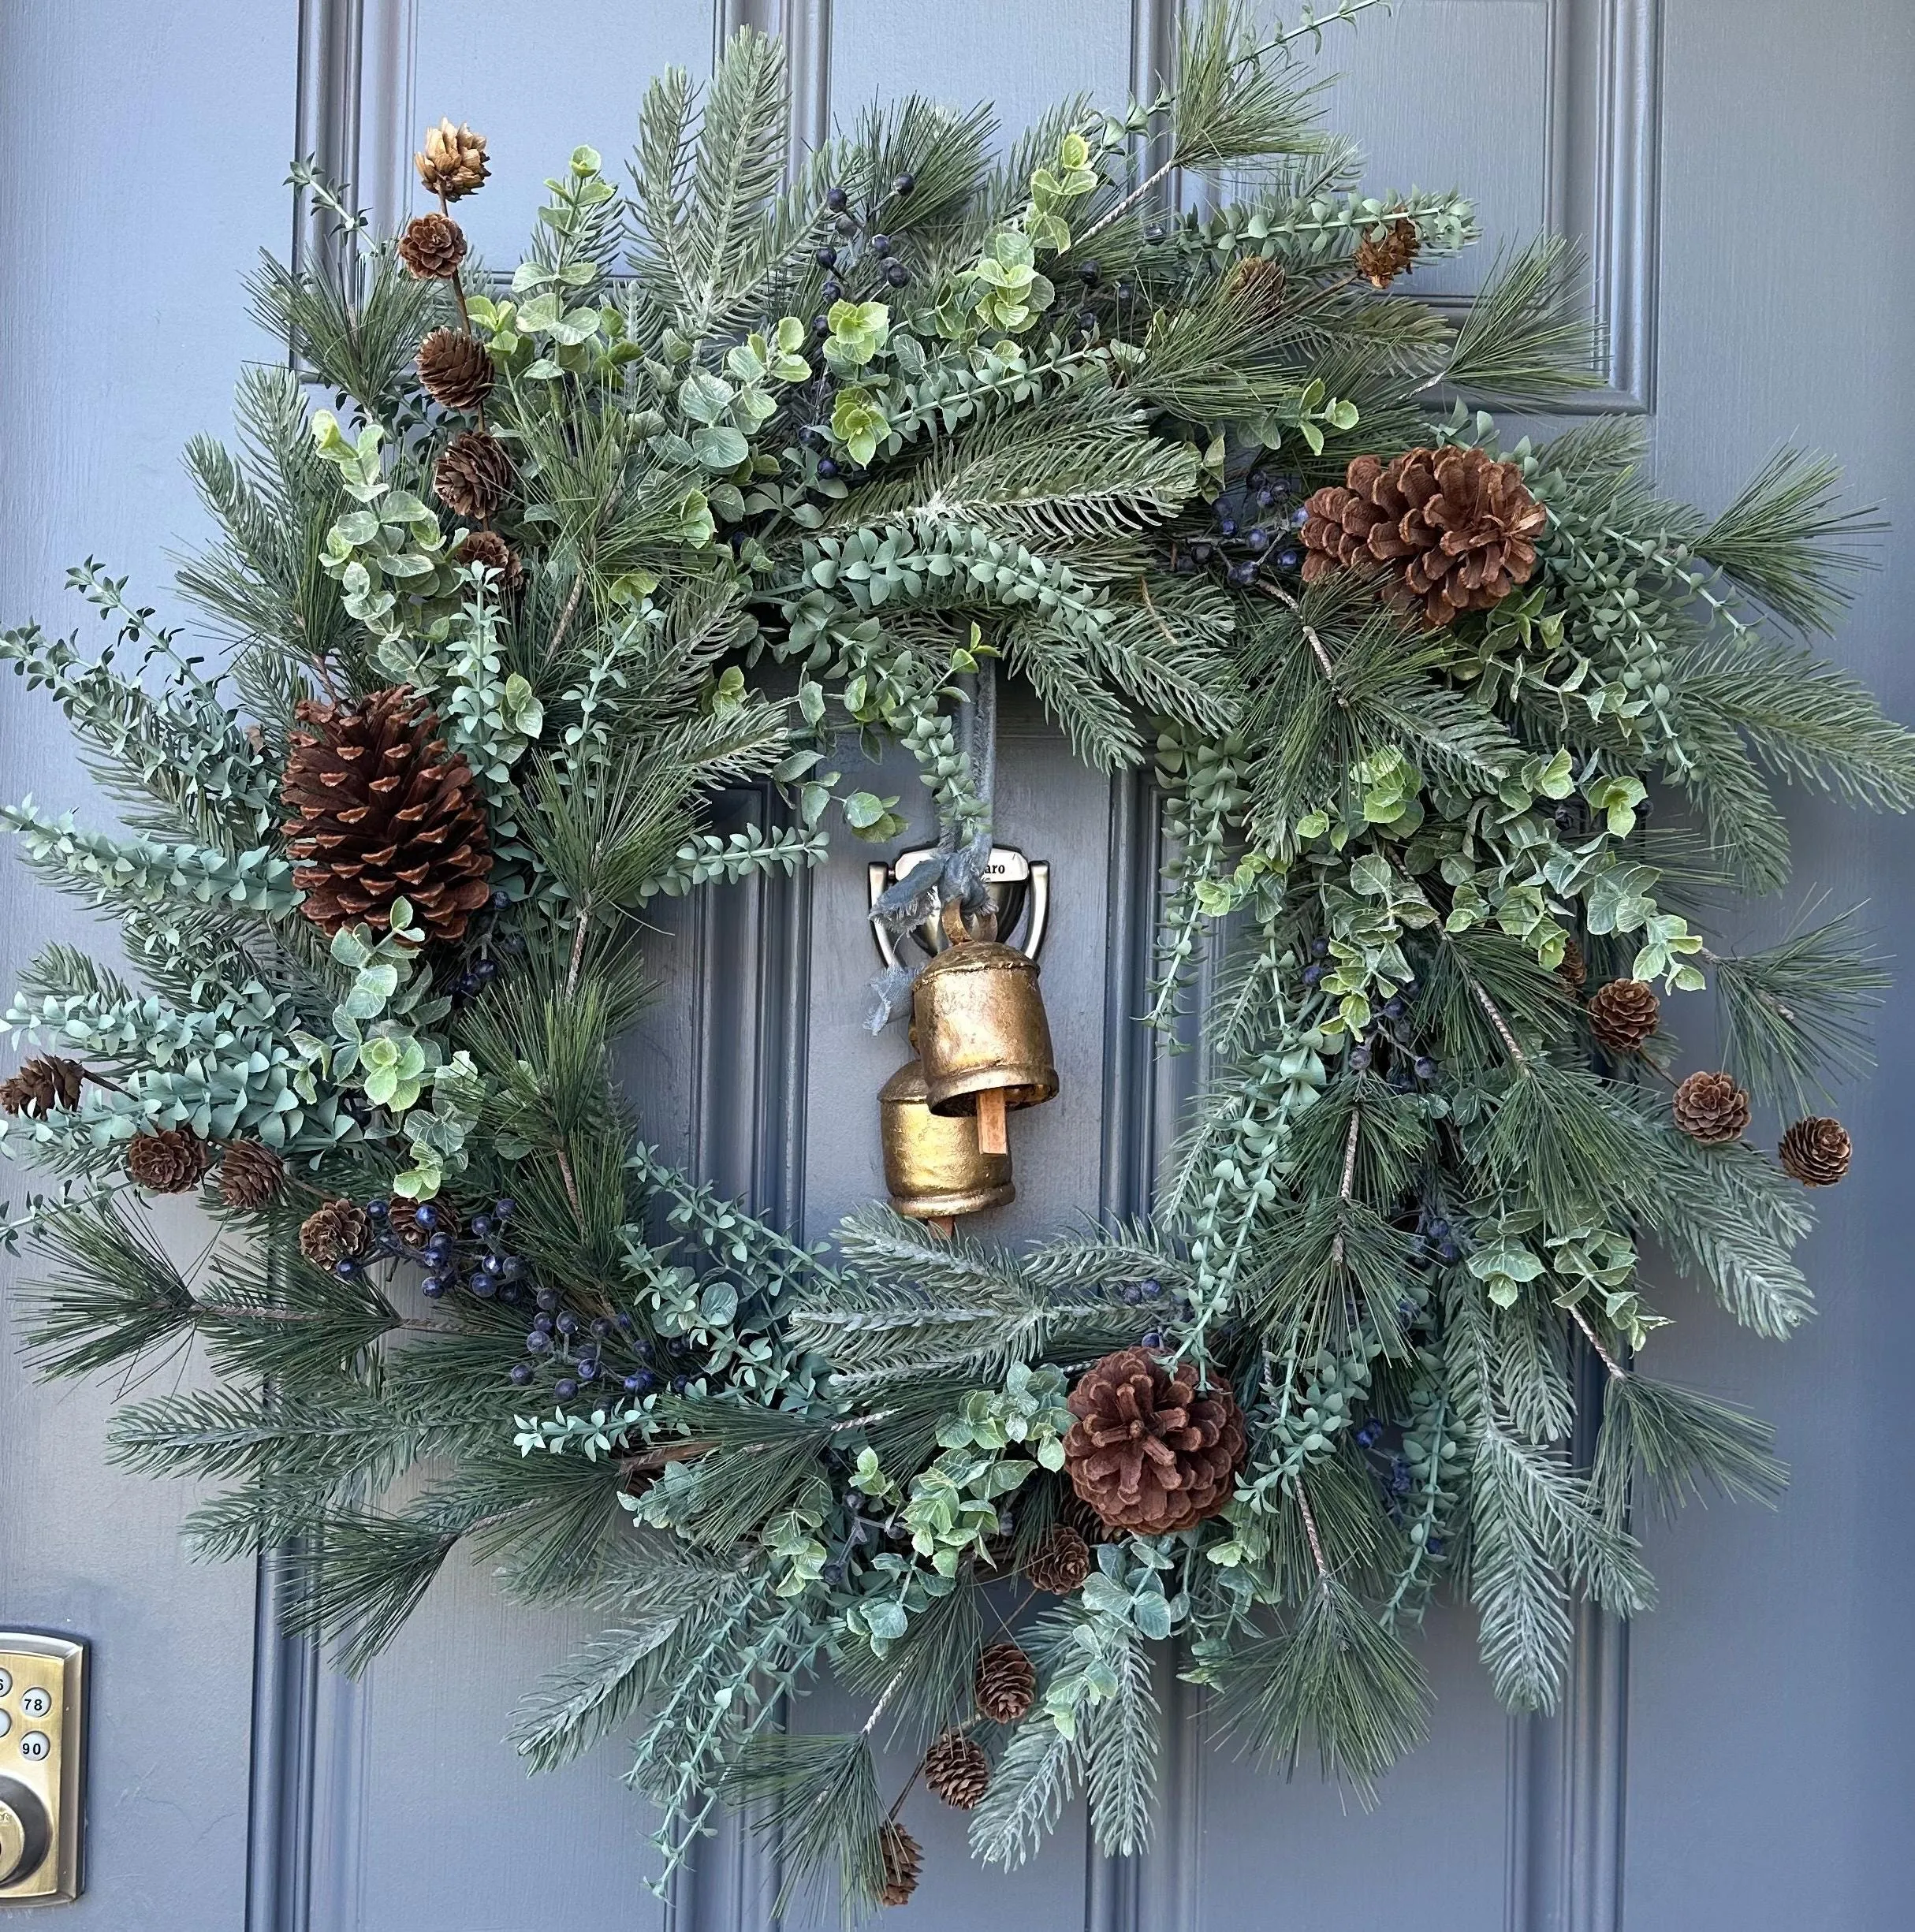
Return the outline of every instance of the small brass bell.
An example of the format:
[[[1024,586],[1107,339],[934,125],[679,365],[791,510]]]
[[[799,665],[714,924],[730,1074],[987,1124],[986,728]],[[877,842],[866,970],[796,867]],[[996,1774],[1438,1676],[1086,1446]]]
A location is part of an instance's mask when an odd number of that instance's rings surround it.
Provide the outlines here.
[[[1004,1110],[1038,1104],[1055,1097],[1060,1087],[1035,962],[1016,949],[997,943],[995,918],[987,913],[973,937],[956,902],[946,902],[942,917],[950,945],[925,965],[914,985],[914,1033],[919,1050],[930,1110],[935,1115],[976,1114],[978,1149],[986,1156],[1008,1152]]]
[[[879,1093],[881,1134],[886,1186],[894,1208],[901,1215],[943,1225],[946,1234],[952,1218],[1007,1204],[1015,1197],[1008,1153],[985,1154],[978,1149],[976,1120],[970,1115],[939,1115],[930,1111],[922,1063],[913,1058],[892,1075]]]

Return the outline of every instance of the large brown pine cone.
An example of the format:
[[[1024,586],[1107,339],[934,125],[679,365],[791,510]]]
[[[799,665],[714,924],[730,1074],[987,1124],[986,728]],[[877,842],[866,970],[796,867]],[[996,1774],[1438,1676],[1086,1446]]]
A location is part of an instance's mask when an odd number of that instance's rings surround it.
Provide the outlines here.
[[[479,188],[486,179],[489,168],[485,138],[462,124],[456,127],[443,117],[438,125],[427,131],[423,151],[415,154],[415,166],[420,181],[427,191],[449,202],[460,199]]]
[[[1852,1151],[1851,1138],[1839,1121],[1826,1117],[1809,1117],[1794,1122],[1783,1134],[1779,1149],[1779,1163],[1785,1172],[1806,1186],[1824,1186],[1839,1183],[1848,1171]]]
[[[1069,1595],[1084,1582],[1090,1566],[1090,1549],[1085,1538],[1075,1529],[1061,1523],[1054,1524],[1024,1565],[1024,1575],[1034,1588],[1055,1594]]]
[[[492,530],[482,530],[468,534],[455,553],[455,559],[460,564],[480,564],[497,573],[499,587],[509,592],[517,590],[523,581],[524,571],[519,557],[501,537]]]
[[[1380,232],[1366,232],[1355,251],[1354,262],[1357,271],[1378,290],[1387,289],[1398,276],[1408,271],[1420,249],[1420,238],[1415,224],[1406,218],[1399,218]]]
[[[300,729],[292,733],[281,796],[290,815],[286,832],[306,917],[330,933],[361,923],[384,929],[396,898],[407,899],[418,929],[429,939],[453,941],[464,936],[471,914],[486,903],[490,858],[485,817],[470,765],[435,735],[438,720],[422,696],[407,686],[397,686],[343,705],[302,701],[295,708]]]
[[[1592,1033],[1599,1044],[1615,1053],[1634,1052],[1658,1029],[1660,1008],[1656,995],[1649,984],[1630,978],[1606,982],[1589,1000],[1585,1011]]]
[[[503,444],[489,434],[476,431],[464,433],[454,438],[438,460],[434,474],[434,491],[455,515],[479,523],[490,522],[510,493],[515,480],[512,464]]]
[[[218,1183],[221,1198],[227,1207],[244,1212],[255,1212],[267,1206],[280,1190],[284,1178],[284,1162],[275,1151],[255,1141],[228,1143],[222,1153]]]
[[[887,1821],[880,1829],[881,1882],[880,1903],[889,1907],[907,1904],[918,1885],[922,1854],[918,1841],[904,1827],[893,1821]]]
[[[1675,1091],[1671,1107],[1675,1123],[1682,1132],[1701,1144],[1713,1145],[1734,1141],[1740,1137],[1749,1125],[1752,1111],[1749,1095],[1725,1071],[1697,1071],[1683,1080]]]
[[[325,1204],[307,1218],[300,1228],[299,1243],[304,1256],[318,1268],[330,1271],[340,1260],[363,1256],[370,1241],[371,1223],[363,1208],[348,1199],[339,1198]]]
[[[0,1085],[0,1108],[13,1116],[22,1114],[43,1118],[55,1109],[71,1110],[79,1104],[84,1072],[80,1063],[53,1055],[35,1056],[23,1063],[15,1074]]]
[[[1030,1658],[1015,1642],[1004,1641],[988,1646],[980,1655],[974,1673],[974,1689],[978,1707],[993,1722],[1001,1724],[1015,1723],[1026,1715],[1034,1699],[1037,1685],[1037,1670]]]
[[[423,280],[448,280],[456,277],[467,252],[467,241],[458,224],[446,215],[434,211],[413,218],[396,243],[396,250],[403,264],[415,277]]]
[[[485,347],[471,335],[448,326],[431,331],[422,341],[416,362],[420,381],[429,393],[445,408],[466,413],[475,412],[490,392],[494,380],[494,366]]]
[[[189,1128],[184,1126],[138,1136],[129,1144],[125,1158],[127,1171],[134,1182],[150,1192],[162,1194],[182,1193],[198,1186],[208,1170],[211,1158],[208,1147]]]
[[[1302,534],[1306,552],[1302,575],[1307,584],[1341,567],[1369,576],[1386,571],[1393,577],[1392,598],[1406,609],[1420,610],[1426,627],[1440,627],[1462,612],[1490,609],[1532,575],[1537,562],[1533,538],[1546,523],[1546,512],[1528,491],[1518,467],[1473,448],[1414,449],[1386,465],[1376,456],[1358,456],[1348,466],[1346,486],[1321,488],[1309,499]]]
[[[926,1785],[942,1802],[965,1811],[974,1808],[985,1794],[990,1781],[990,1760],[982,1746],[962,1729],[948,1729],[934,1740],[924,1757],[922,1769]]]
[[[1199,1393],[1194,1367],[1184,1364],[1173,1376],[1149,1351],[1134,1348],[1106,1357],[1088,1370],[1069,1394],[1067,1406],[1076,1419],[1064,1439],[1067,1470],[1078,1493],[1111,1528],[1155,1535],[1185,1528],[1221,1509],[1232,1493],[1234,1475],[1246,1452],[1246,1439],[1239,1408],[1229,1389],[1220,1383]]]

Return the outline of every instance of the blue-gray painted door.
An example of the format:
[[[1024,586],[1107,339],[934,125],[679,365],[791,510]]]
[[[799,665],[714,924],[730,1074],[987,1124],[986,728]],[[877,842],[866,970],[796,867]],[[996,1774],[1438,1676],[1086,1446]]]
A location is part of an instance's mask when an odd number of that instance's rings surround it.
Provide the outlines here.
[[[1891,1932],[1910,1923],[1914,1672],[1905,1633],[1915,1568],[1903,1420],[1915,1344],[1898,1173],[1915,1107],[1915,1030],[1889,1009],[1877,1082],[1844,1100],[1862,1154],[1814,1249],[1823,1317],[1786,1348],[1751,1340],[1694,1299],[1657,1346],[1673,1370],[1776,1417],[1796,1483],[1779,1515],[1720,1509],[1650,1536],[1664,1605],[1626,1634],[1591,1620],[1561,1717],[1515,1724],[1489,1698],[1461,1614],[1432,1619],[1435,1734],[1367,1816],[1310,1781],[1285,1786],[1205,1748],[1200,1712],[1167,1683],[1170,1770],[1157,1850],[1132,1867],[1090,1856],[1077,1817],[1034,1872],[986,1878],[964,1864],[957,1819],[913,1800],[931,1870],[904,1923],[1167,1932],[1413,1923],[1438,1932]],[[723,27],[752,17],[792,39],[801,128],[813,134],[878,90],[996,99],[1011,126],[1061,92],[1146,88],[1165,56],[1171,0],[6,0],[0,29],[0,615],[58,620],[62,568],[92,551],[158,601],[171,555],[199,528],[175,454],[192,433],[223,429],[235,363],[271,348],[247,329],[237,286],[258,241],[291,239],[280,181],[292,153],[317,153],[386,220],[404,210],[415,130],[444,112],[486,129],[498,167],[471,225],[494,260],[514,248],[542,179],[579,140],[621,152],[644,77],[669,59],[702,69]],[[576,1631],[504,1604],[477,1570],[449,1575],[364,1682],[348,1686],[271,1632],[250,1571],[188,1565],[174,1539],[191,1496],[102,1466],[105,1391],[33,1387],[0,1302],[0,1623],[70,1629],[97,1644],[89,1893],[62,1923],[111,1932],[547,1932],[579,1925],[735,1932],[764,1923],[764,1873],[751,1847],[721,1836],[665,1909],[646,1893],[647,1822],[617,1786],[614,1751],[530,1784],[500,1742],[512,1702]],[[1780,441],[1801,437],[1843,453],[1857,493],[1912,526],[1909,195],[1915,180],[1915,10],[1886,0],[1409,0],[1326,43],[1341,124],[1366,140],[1377,185],[1469,188],[1493,238],[1555,222],[1584,238],[1608,343],[1606,407],[1649,412],[1664,482],[1716,504]],[[815,1234],[877,1185],[870,1098],[898,1054],[858,1030],[864,855],[847,852],[808,884],[709,898],[664,943],[678,1018],[632,1045],[660,1135]],[[1026,1135],[1012,1236],[1093,1204],[1134,1203],[1176,1096],[1140,1059],[1130,1029],[1157,854],[1148,794],[1086,776],[1026,709],[1007,711],[1001,832],[1056,868],[1046,973],[1067,1094]],[[1888,948],[1915,956],[1915,858],[1903,826],[1805,809],[1795,818],[1800,877],[1843,904],[1868,899]],[[1915,671],[1898,649],[1915,571],[1891,543],[1839,648],[1903,717],[1915,717]],[[0,700],[0,770],[9,792],[84,805],[89,787],[42,703],[10,687]],[[0,974],[81,921],[6,870]]]

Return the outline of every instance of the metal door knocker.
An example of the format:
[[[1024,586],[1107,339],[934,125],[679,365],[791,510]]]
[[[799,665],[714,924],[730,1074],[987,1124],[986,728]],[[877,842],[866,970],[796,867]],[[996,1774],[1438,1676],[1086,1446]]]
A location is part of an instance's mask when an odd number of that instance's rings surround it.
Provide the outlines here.
[[[1042,944],[1048,922],[1050,872],[1049,862],[1029,860],[1016,848],[993,845],[985,874],[999,940],[1035,960]],[[868,866],[869,898],[874,910],[884,892],[918,865],[937,857],[935,848],[920,848],[901,853],[892,862],[874,862]],[[950,942],[941,924],[940,908],[936,907],[910,932],[928,958],[942,951]],[[874,921],[871,930],[885,967],[896,969],[900,964],[896,942],[883,923]]]

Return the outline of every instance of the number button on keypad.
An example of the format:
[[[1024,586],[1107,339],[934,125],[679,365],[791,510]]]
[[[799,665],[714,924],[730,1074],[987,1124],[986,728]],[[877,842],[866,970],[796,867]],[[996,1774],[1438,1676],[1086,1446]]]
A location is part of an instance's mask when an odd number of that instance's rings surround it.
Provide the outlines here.
[[[0,1667],[0,1697],[4,1697],[9,1694],[13,1688],[13,1681],[9,1672]]]
[[[3,1709],[0,1709],[0,1738],[4,1738],[12,1729],[12,1719],[10,1714]]]
[[[34,1732],[27,1733],[21,1738],[20,1748],[22,1757],[30,1761],[37,1762],[46,1759],[51,1752],[50,1740],[44,1733]]]
[[[50,1693],[44,1688],[35,1687],[24,1692],[19,1700],[22,1714],[30,1718],[39,1718],[47,1716],[51,1711],[53,1701]]]

